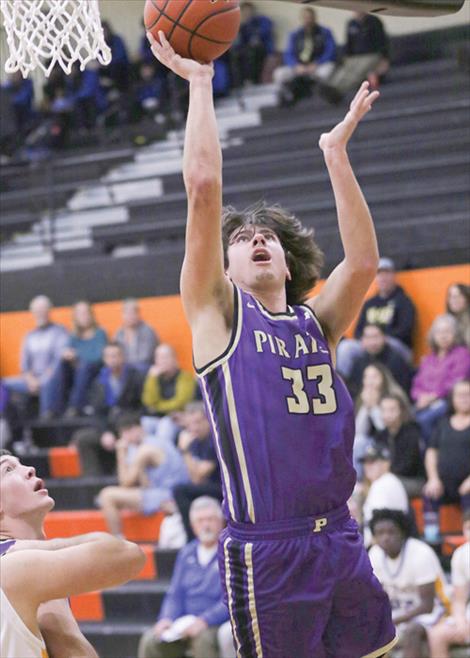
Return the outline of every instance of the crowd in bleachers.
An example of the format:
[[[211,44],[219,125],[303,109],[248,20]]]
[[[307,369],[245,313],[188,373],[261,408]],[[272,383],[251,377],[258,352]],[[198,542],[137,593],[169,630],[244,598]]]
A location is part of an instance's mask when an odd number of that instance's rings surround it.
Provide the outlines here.
[[[180,367],[174,346],[161,343],[156,332],[141,319],[138,301],[129,299],[122,303],[122,325],[112,338],[97,324],[91,304],[82,300],[72,307],[72,332],[51,321],[52,304],[46,296],[33,298],[30,307],[36,326],[23,340],[20,376],[4,378],[1,384],[2,445],[7,446],[21,438],[21,419],[38,417],[44,422],[63,417],[65,423],[79,418],[85,424],[74,432],[72,442],[80,454],[83,476],[115,475],[117,483],[103,489],[96,500],[112,533],[121,535],[121,511],[127,509],[146,515],[159,511],[166,515],[160,538],[162,547],[180,548],[197,537],[190,511],[192,503],[201,496],[218,502],[222,499],[220,473],[210,428],[194,375]],[[424,510],[423,540],[436,547],[440,542],[439,513],[440,505],[459,504],[467,520],[470,509],[470,288],[457,282],[449,287],[443,314],[436,317],[429,332],[429,350],[416,369],[413,363],[413,339],[417,313],[412,301],[396,281],[393,261],[382,258],[377,277],[377,294],[366,300],[355,329],[356,338],[344,339],[339,347],[337,367],[347,383],[356,405],[356,436],[353,456],[359,479],[350,503],[351,512],[363,529],[365,545],[374,547],[374,557],[383,549],[391,563],[384,580],[393,580],[401,549],[394,556],[384,524],[402,546],[409,534],[418,535],[412,500],[422,499]],[[423,559],[413,605],[404,610],[399,593],[403,573],[390,587],[395,597],[405,656],[422,656],[423,629],[440,618],[439,610],[446,608],[436,589],[423,591],[423,583],[435,582],[435,560]],[[440,647],[451,630],[436,626],[436,646]],[[426,553],[426,543],[413,539],[420,551]],[[417,573],[411,565],[404,572],[413,578]],[[142,648],[141,656],[161,655]],[[377,517],[377,510],[388,510]]]
[[[96,129],[137,123],[147,119],[162,125],[181,125],[187,106],[187,85],[159,63],[151,52],[148,40],[143,31],[137,56],[132,59],[125,41],[106,20],[103,25],[105,39],[112,52],[112,62],[106,66],[90,64],[82,72],[77,62],[69,76],[57,64],[43,86],[41,102],[37,103],[32,80],[22,78],[20,73],[11,74],[1,89],[5,107],[5,120],[0,140],[0,152],[10,154],[26,145],[25,153],[32,155],[83,142],[84,136],[96,134]],[[348,91],[354,88],[367,76],[375,88],[384,77],[389,67],[388,40],[381,22],[377,17],[359,13],[348,23],[344,49],[338,46],[330,29],[318,24],[315,11],[311,8],[302,9],[299,28],[290,34],[284,52],[277,52],[275,45],[275,23],[269,17],[259,14],[251,2],[241,4],[242,20],[239,35],[229,51],[216,61],[213,84],[215,98],[223,97],[247,84],[257,84],[274,80],[278,88],[279,104],[289,106],[310,93],[315,85],[328,101],[338,103]]]

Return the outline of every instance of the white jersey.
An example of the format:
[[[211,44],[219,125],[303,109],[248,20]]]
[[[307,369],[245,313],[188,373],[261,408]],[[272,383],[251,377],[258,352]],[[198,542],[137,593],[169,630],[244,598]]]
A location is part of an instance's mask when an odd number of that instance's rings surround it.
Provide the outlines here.
[[[48,658],[46,647],[44,641],[32,633],[22,620],[0,587],[0,656],[3,658]]]
[[[372,546],[369,552],[370,560],[375,574],[389,597],[394,619],[420,604],[419,587],[434,582],[436,594],[433,611],[429,617],[429,622],[434,623],[449,607],[449,601],[446,594],[446,581],[440,562],[431,547],[424,542],[410,537],[405,543],[400,554],[394,559],[389,558],[383,549],[376,545]],[[422,615],[419,617],[428,617],[428,615]]]
[[[466,542],[458,548],[455,551],[452,556],[451,563],[451,579],[453,587],[466,587],[470,585],[470,542]],[[467,617],[470,621],[470,599],[467,604]]]

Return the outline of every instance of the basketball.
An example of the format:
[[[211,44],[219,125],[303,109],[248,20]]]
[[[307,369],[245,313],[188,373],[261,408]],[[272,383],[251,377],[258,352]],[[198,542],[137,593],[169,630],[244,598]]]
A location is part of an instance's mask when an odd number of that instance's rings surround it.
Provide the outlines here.
[[[240,26],[240,13],[239,0],[146,0],[144,11],[144,21],[146,29],[158,40],[158,31],[163,31],[174,50],[183,57],[192,59],[202,62],[209,62],[219,57],[228,50],[236,37]]]

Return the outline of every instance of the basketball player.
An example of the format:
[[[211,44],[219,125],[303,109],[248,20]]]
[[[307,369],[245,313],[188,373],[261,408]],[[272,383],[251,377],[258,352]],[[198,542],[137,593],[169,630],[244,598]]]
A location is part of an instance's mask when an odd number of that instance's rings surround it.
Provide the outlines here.
[[[97,654],[81,633],[64,598],[71,595],[117,585],[137,575],[143,565],[144,557],[137,545],[117,539],[104,533],[93,533],[67,539],[45,540],[42,528],[44,517],[55,504],[33,468],[22,465],[16,457],[3,450],[0,459],[0,550],[1,558],[0,581],[1,616],[0,633],[0,655],[10,658],[45,658],[50,650],[50,658],[77,656],[95,658]],[[15,537],[26,537],[17,541]]]
[[[346,147],[359,122],[379,96],[363,83],[343,121],[320,139],[335,196],[345,256],[316,297],[307,298],[318,277],[322,256],[310,233],[288,211],[260,204],[243,212],[222,209],[222,160],[212,96],[212,66],[179,57],[160,31],[160,43],[149,37],[157,59],[189,82],[190,96],[185,142],[183,171],[188,200],[186,251],[181,277],[182,301],[192,330],[194,358],[212,425],[222,472],[228,526],[221,539],[220,561],[238,657],[247,658],[375,658],[385,655],[396,642],[388,599],[372,571],[357,525],[350,517],[346,503],[353,490],[356,477],[352,464],[354,416],[351,398],[334,369],[334,347],[359,310],[378,265],[378,248],[370,213],[349,163]]]

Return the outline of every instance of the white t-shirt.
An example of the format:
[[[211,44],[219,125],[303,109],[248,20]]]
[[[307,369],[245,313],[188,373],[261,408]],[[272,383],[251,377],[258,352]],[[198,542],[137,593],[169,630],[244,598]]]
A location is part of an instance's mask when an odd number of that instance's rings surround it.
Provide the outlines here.
[[[363,506],[364,532],[364,541],[367,547],[372,543],[372,535],[368,525],[373,515],[375,509],[386,509],[399,510],[407,514],[409,508],[408,497],[405,489],[402,483],[396,475],[389,472],[380,477],[372,483]]]
[[[449,607],[449,601],[446,594],[446,585],[444,573],[437,557],[431,547],[424,542],[410,537],[405,543],[400,554],[394,560],[387,556],[384,550],[377,545],[372,546],[369,552],[370,560],[375,574],[389,597],[394,619],[420,604],[419,587],[434,582],[436,595],[432,615],[420,615],[420,617],[428,617],[434,621]]]
[[[7,658],[48,658],[46,647],[43,640],[32,633],[22,620],[6,596],[2,589],[0,589],[0,656]]]
[[[455,550],[452,556],[451,563],[451,582],[454,587],[464,587],[470,585],[470,542],[467,542]],[[470,599],[467,604],[467,618],[470,619]]]

